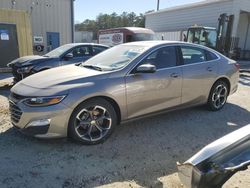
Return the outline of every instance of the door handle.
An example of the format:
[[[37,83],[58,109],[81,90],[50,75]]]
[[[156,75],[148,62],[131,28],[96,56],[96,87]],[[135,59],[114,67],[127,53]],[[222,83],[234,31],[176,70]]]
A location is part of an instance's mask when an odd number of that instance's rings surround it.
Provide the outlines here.
[[[212,67],[207,67],[207,71],[212,72],[213,71]]]
[[[170,76],[173,78],[176,78],[180,76],[176,73],[172,73]]]

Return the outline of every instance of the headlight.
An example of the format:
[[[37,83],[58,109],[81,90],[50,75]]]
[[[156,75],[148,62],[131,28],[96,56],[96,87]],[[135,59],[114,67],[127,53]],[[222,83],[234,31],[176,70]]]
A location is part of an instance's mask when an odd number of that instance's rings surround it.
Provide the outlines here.
[[[34,66],[27,66],[29,67],[25,67],[17,69],[17,72],[21,74],[25,73],[29,73],[33,67]]]
[[[52,97],[39,97],[29,98],[24,100],[24,104],[28,105],[29,106],[47,106],[57,104],[61,102],[66,96],[54,96]]]

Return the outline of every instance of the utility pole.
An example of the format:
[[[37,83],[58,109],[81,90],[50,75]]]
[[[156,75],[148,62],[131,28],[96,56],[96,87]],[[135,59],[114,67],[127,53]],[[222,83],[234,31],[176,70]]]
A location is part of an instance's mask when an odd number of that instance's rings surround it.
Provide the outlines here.
[[[159,11],[159,8],[160,0],[157,0],[157,11]]]

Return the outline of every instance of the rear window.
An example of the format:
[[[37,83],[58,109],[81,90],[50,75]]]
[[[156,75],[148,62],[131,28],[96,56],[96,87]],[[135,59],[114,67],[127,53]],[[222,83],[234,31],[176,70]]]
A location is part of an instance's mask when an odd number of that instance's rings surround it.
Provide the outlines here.
[[[206,57],[205,52],[204,50],[199,48],[187,46],[181,46],[181,48],[183,59],[185,65],[198,63],[206,61]]]
[[[218,59],[218,57],[213,53],[209,51],[206,51],[206,57],[207,61],[210,61]]]

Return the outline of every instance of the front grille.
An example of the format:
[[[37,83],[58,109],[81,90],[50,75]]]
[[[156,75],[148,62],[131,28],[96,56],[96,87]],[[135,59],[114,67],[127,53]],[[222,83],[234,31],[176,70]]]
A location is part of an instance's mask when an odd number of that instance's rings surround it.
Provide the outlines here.
[[[15,124],[17,124],[19,121],[21,117],[22,113],[21,109],[13,102],[11,101],[9,101],[9,108],[11,116],[11,121]]]

